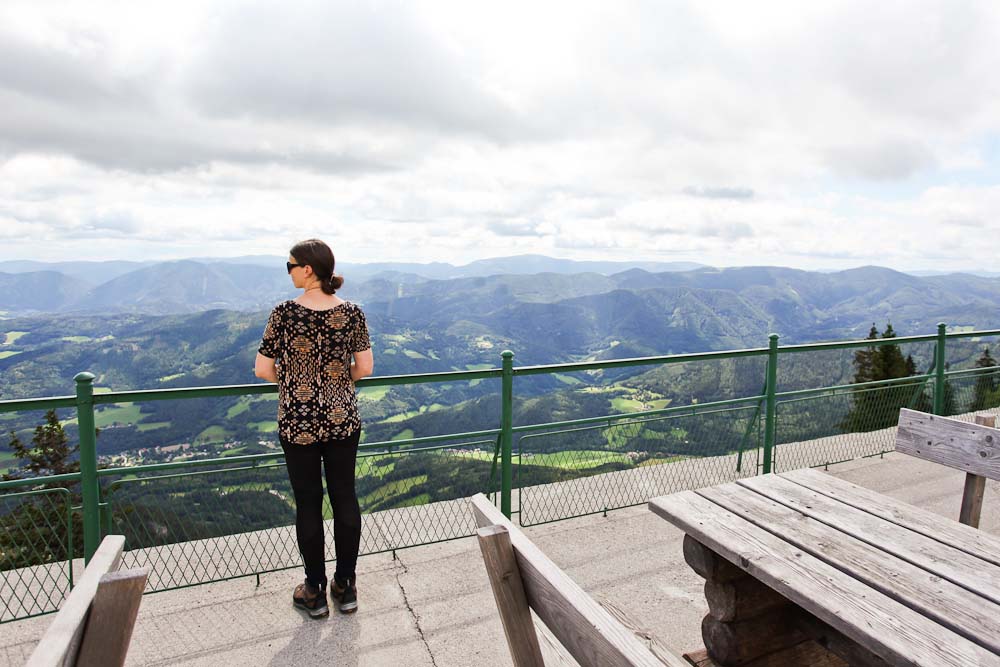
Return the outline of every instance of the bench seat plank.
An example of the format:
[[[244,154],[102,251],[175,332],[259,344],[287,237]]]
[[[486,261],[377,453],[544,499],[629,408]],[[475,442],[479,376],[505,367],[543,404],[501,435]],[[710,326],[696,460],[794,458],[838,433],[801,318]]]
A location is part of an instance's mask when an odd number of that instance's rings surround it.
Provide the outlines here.
[[[893,524],[885,522],[866,512],[844,504],[775,475],[767,475],[739,481],[739,484],[806,515],[946,579],[994,602],[1000,603],[1000,568],[987,566],[983,561],[951,546]]]
[[[953,521],[943,521],[940,515],[910,505],[814,469],[802,469],[781,474],[783,478],[880,518],[954,547],[995,565],[1000,565],[1000,537],[976,529]]]
[[[820,559],[860,580],[961,635],[1000,654],[1000,606],[937,576],[820,522],[734,483],[697,491],[702,496]]]
[[[74,587],[39,642],[27,663],[27,667],[50,667],[54,665],[74,664],[79,650],[88,616],[101,579],[106,574],[117,569],[120,563],[125,540],[123,535],[110,535],[105,537],[87,565],[83,575]]]
[[[517,561],[530,607],[577,661],[583,664],[631,665],[650,667],[691,667],[681,657],[671,655],[658,658],[625,627],[618,622],[554,563],[492,504],[480,493],[471,500],[478,526],[482,527],[497,525],[507,528]]]
[[[1000,656],[952,632],[895,600],[872,589],[864,583],[801,550],[692,491],[685,491],[650,501],[650,508],[692,537],[783,595],[788,599],[891,664],[939,667],[943,665],[966,666],[1000,666]]]

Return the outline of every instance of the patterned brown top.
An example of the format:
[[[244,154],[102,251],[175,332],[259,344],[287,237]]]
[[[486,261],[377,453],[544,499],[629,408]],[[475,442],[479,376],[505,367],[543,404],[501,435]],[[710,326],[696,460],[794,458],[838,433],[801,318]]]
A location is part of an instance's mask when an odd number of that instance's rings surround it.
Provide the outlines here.
[[[275,360],[279,393],[278,424],[280,437],[288,443],[307,445],[314,442],[346,438],[361,427],[354,384],[350,376],[351,354],[371,348],[364,312],[357,305],[347,302],[328,310],[313,310],[290,300],[277,305],[270,314],[259,349],[260,354]]]

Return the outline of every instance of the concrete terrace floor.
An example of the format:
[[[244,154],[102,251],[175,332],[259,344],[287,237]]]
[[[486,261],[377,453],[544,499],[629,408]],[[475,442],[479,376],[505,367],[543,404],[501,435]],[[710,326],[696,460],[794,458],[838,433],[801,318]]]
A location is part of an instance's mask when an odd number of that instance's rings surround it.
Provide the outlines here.
[[[149,595],[143,600],[127,664],[132,665],[432,665],[438,667],[510,665],[504,637],[474,537],[451,542],[401,550],[395,560],[388,554],[361,557],[359,564],[359,613],[348,617],[333,612],[329,619],[313,621],[291,607],[291,589],[302,579],[299,570],[263,575],[258,588],[253,577]],[[707,609],[702,596],[702,580],[687,567],[681,555],[681,532],[650,513],[644,506],[529,528],[525,532],[560,566],[596,599],[618,608],[662,643],[682,652],[700,645],[700,622]],[[965,474],[897,454],[830,466],[829,473],[951,518],[957,517]],[[23,665],[52,616],[0,625],[0,665]],[[1000,506],[997,483],[989,482],[981,528],[1000,535]]]

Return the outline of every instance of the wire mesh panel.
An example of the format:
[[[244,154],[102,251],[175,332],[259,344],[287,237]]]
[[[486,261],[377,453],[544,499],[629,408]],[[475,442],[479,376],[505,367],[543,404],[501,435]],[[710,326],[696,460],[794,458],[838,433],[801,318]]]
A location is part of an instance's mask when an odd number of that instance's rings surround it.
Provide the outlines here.
[[[776,408],[776,443],[773,466],[775,472],[825,465],[893,451],[898,412],[903,407],[930,412],[933,399],[928,381],[915,379],[881,386],[867,386],[854,389],[843,388],[796,398],[779,399]]]
[[[624,420],[612,420],[607,424],[535,433],[519,438],[513,484],[518,488],[520,524],[526,526],[640,504],[654,497],[680,490],[702,487],[756,474],[758,463],[757,449],[762,442],[762,423],[758,404],[747,406]]]
[[[0,495],[0,623],[26,618],[56,611],[72,586],[73,525],[70,492],[65,488],[52,488],[10,494]]]
[[[943,390],[943,414],[970,421],[978,414],[1000,414],[1000,367],[951,372],[946,374]]]

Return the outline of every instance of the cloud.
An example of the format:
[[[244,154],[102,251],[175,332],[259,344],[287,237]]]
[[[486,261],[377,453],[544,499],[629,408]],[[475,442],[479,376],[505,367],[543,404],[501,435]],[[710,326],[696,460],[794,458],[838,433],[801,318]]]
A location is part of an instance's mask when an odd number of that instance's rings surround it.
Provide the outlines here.
[[[643,0],[612,4],[581,0],[570,13],[556,4],[512,0],[501,7],[447,0],[353,2],[212,0],[156,6],[93,0],[87,3],[8,0],[0,6],[0,204],[7,254],[31,256],[35,239],[44,238],[53,253],[151,255],[271,253],[306,233],[336,238],[347,258],[469,261],[495,252],[482,238],[502,237],[507,251],[693,260],[708,263],[833,263],[847,257],[917,268],[921,262],[992,263],[986,244],[972,240],[970,230],[993,231],[998,195],[981,183],[997,183],[1000,165],[994,138],[1000,135],[1000,7],[985,3],[831,3],[742,5]],[[937,235],[954,250],[932,257],[925,241]]]
[[[755,194],[752,188],[726,187],[700,187],[688,186],[683,189],[683,193],[690,196],[711,199],[730,199],[741,200],[752,199]]]

